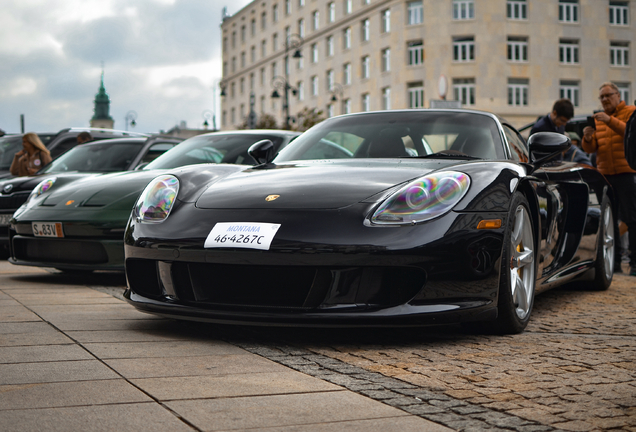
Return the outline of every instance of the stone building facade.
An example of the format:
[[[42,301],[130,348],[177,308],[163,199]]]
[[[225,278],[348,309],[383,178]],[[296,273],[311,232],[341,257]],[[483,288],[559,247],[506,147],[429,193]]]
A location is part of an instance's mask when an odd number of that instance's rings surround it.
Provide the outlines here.
[[[281,125],[285,118],[285,89],[289,100],[289,113],[291,118],[304,107],[320,109],[328,116],[371,110],[429,107],[433,99],[460,100],[463,107],[494,112],[521,126],[548,112],[556,99],[568,96],[575,104],[575,114],[588,114],[599,108],[598,87],[603,81],[612,81],[618,85],[625,100],[634,103],[636,78],[632,51],[636,42],[636,0],[259,0],[251,3],[234,15],[225,17],[222,24],[223,55],[222,130],[233,129],[244,121],[250,110],[250,94],[254,94],[254,109],[258,116],[265,113],[275,116]],[[275,89],[281,98],[270,97]],[[293,57],[298,50],[302,58]]]

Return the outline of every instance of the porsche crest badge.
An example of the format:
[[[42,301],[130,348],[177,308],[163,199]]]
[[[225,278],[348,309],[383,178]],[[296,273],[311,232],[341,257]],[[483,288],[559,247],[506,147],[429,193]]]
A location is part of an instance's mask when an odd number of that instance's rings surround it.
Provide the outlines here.
[[[270,195],[266,197],[265,200],[269,202],[269,201],[273,201],[280,197],[280,195]]]

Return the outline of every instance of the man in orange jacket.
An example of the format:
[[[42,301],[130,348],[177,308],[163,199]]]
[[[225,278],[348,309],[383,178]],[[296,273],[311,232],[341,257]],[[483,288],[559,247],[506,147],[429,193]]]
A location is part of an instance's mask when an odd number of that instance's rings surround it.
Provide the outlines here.
[[[624,150],[624,139],[626,123],[636,107],[627,105],[620,98],[620,94],[617,86],[609,81],[602,84],[599,90],[599,98],[604,110],[594,114],[596,129],[589,126],[584,128],[583,133],[582,147],[587,153],[597,153],[597,168],[607,179],[613,187],[615,196],[613,209],[615,224],[615,234],[614,239],[616,246],[615,263],[615,272],[620,272],[619,236],[616,222],[620,215],[620,219],[627,224],[629,231],[630,269],[630,275],[636,276],[636,171],[631,169],[625,157]]]

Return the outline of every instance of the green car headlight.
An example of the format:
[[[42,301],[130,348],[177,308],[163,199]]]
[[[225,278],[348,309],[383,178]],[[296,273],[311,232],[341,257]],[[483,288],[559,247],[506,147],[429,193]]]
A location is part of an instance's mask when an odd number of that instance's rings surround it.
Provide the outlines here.
[[[370,219],[373,224],[384,225],[393,224],[413,224],[436,218],[448,212],[464,197],[470,186],[470,177],[463,173],[452,171],[446,171],[427,175],[414,181],[387,198],[385,202],[374,212]]]
[[[179,182],[177,178],[171,175],[162,175],[152,180],[146,187],[140,196],[134,208],[137,222],[148,223],[159,223],[164,221],[169,215],[178,194],[179,186]]]
[[[45,193],[51,189],[55,183],[58,177],[51,177],[45,179],[38,184],[33,190],[24,204],[28,204],[31,200],[36,198]]]

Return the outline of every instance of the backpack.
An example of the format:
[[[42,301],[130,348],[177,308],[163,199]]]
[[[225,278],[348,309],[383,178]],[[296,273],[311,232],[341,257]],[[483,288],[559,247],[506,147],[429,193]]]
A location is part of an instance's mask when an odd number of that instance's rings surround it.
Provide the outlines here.
[[[629,165],[632,169],[636,170],[636,111],[634,111],[627,122],[626,125],[624,140],[624,149],[625,157]]]

